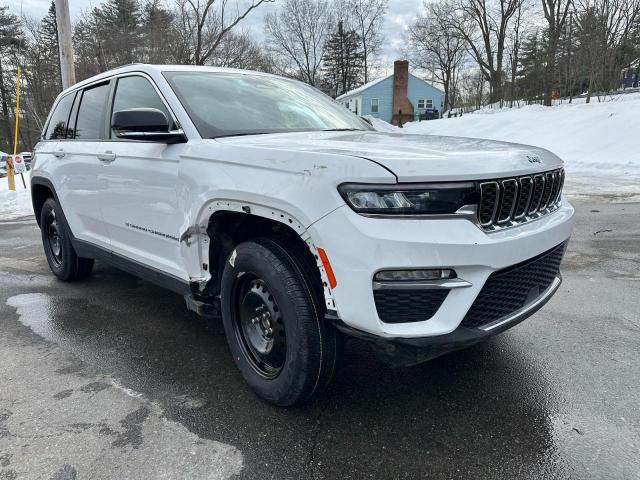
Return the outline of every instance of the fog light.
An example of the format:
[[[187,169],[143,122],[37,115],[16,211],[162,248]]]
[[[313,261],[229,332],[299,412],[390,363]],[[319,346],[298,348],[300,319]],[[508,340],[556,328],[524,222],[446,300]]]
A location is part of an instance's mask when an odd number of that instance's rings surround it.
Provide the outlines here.
[[[383,282],[410,282],[436,280],[456,278],[456,274],[454,270],[450,269],[429,269],[425,270],[391,270],[381,271],[375,274],[374,281]]]

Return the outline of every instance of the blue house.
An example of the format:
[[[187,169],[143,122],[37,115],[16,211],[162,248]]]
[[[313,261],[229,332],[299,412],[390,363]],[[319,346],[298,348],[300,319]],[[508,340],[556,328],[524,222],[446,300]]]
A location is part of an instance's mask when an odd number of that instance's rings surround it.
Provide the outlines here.
[[[409,62],[399,60],[394,63],[394,73],[387,77],[372,81],[358,88],[339,96],[336,100],[350,110],[359,115],[370,115],[396,125],[415,120],[418,114],[423,118],[434,117],[442,111],[444,93],[423,80],[408,72]]]

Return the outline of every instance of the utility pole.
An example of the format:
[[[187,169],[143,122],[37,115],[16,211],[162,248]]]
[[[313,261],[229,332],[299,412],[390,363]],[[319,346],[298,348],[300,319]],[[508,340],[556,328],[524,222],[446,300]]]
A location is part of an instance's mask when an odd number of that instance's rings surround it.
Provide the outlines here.
[[[75,77],[74,60],[74,56],[72,42],[72,34],[68,0],[55,0],[56,14],[56,19],[58,34],[59,53],[60,61],[61,75],[63,90],[76,83]]]

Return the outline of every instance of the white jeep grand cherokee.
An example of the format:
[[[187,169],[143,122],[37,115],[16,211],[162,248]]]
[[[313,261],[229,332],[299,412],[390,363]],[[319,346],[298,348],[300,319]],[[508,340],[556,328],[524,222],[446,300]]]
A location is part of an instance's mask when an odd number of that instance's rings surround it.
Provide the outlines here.
[[[379,133],[339,104],[305,84],[267,74],[205,67],[131,65],[95,76],[63,92],[56,101],[36,150],[31,180],[33,204],[51,271],[64,282],[87,277],[98,258],[185,296],[188,307],[202,314],[221,315],[230,349],[243,376],[260,397],[283,407],[307,400],[331,380],[339,360],[343,333],[366,339],[395,364],[411,365],[477,342],[517,324],[541,307],[556,292],[561,280],[559,268],[572,225],[573,208],[562,195],[563,162],[550,152],[532,147],[476,139]]]

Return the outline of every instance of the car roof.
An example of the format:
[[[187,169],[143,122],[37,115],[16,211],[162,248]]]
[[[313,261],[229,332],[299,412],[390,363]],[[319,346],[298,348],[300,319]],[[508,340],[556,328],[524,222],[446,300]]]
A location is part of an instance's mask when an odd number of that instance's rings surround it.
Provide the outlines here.
[[[115,75],[131,72],[140,72],[149,74],[167,72],[188,72],[192,71],[197,72],[226,73],[247,74],[271,77],[281,78],[276,75],[255,71],[220,67],[206,66],[182,65],[161,65],[151,64],[135,63],[115,68],[86,79],[73,85],[62,92],[61,96],[95,82],[103,79],[107,79]]]

